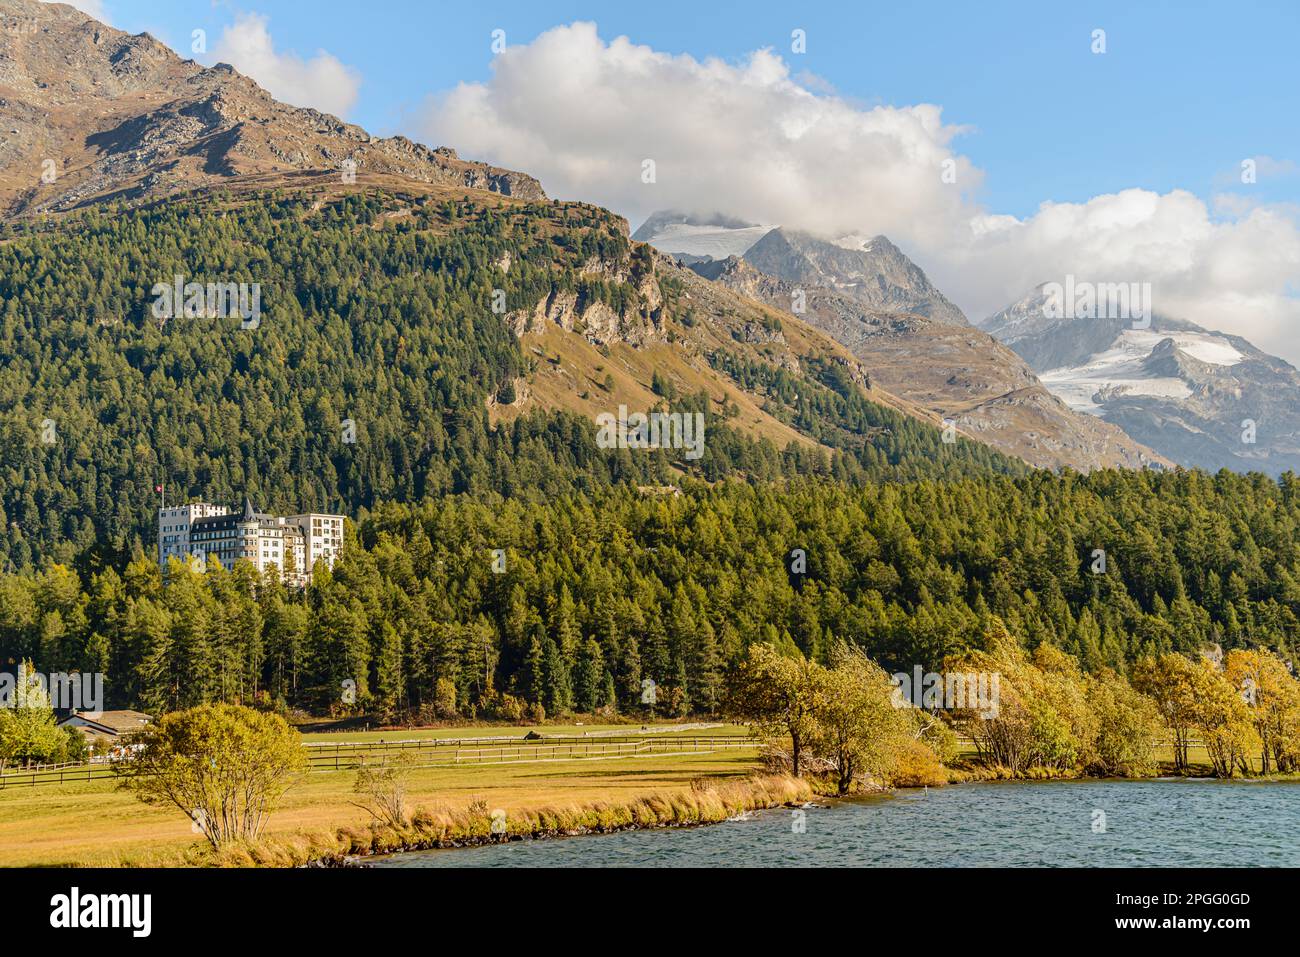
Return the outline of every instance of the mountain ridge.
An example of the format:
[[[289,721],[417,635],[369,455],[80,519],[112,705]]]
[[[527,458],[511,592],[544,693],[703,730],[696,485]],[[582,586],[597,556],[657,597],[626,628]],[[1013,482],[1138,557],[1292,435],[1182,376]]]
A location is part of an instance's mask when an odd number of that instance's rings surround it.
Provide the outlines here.
[[[701,275],[817,327],[847,347],[884,389],[918,406],[967,435],[1041,468],[1069,466],[1083,470],[1115,465],[1137,468],[1171,463],[1109,425],[1075,413],[1050,394],[1016,354],[967,322],[965,315],[935,288],[923,271],[885,237],[851,237],[836,243],[797,231],[774,226],[739,254],[719,259],[700,254],[711,246],[728,246],[715,235],[726,228],[737,234],[746,227],[742,219],[731,226],[715,215],[691,220],[716,231],[702,238],[699,246],[673,242],[677,259]],[[654,243],[686,215],[666,210],[650,217],[636,234]]]
[[[1208,469],[1263,470],[1273,474],[1300,469],[1300,372],[1284,360],[1263,352],[1243,337],[1206,329],[1190,321],[1153,312],[1149,318],[1064,318],[1048,315],[1046,284],[1042,284],[977,325],[1020,355],[1041,378],[1045,386],[1073,408],[1112,423],[1177,464]]]
[[[1038,467],[1072,466],[1082,471],[1116,465],[1137,468],[1170,464],[1165,459],[1107,424],[1074,413],[1049,393],[1015,353],[973,326],[959,326],[912,313],[872,311],[850,297],[818,287],[803,288],[761,272],[744,260],[733,257],[723,262],[697,263],[690,267],[703,276],[789,313],[797,297],[804,308],[797,316],[844,344],[884,389],[923,408],[969,436]]]
[[[525,174],[462,159],[450,148],[431,149],[402,137],[375,138],[360,127],[314,109],[285,105],[226,63],[205,67],[180,57],[146,32],[134,36],[107,26],[70,7],[27,0],[0,0],[0,16],[32,24],[30,29],[0,31],[0,213],[9,216],[68,211],[109,197],[138,202],[239,176],[332,169],[342,176],[353,173],[388,174],[439,185],[471,187],[540,201],[546,197],[539,182]]]

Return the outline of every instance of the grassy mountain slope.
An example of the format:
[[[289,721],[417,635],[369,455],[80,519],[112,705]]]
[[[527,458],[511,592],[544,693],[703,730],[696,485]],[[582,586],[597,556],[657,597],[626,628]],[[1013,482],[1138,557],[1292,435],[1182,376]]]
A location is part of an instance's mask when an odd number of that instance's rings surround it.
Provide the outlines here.
[[[492,193],[391,180],[345,185],[336,178],[276,175],[277,189],[206,191],[140,208],[97,206],[77,215],[13,222],[0,231],[0,503],[8,529],[3,558],[16,567],[71,554],[97,541],[150,540],[158,483],[179,496],[234,502],[249,492],[264,509],[332,508],[353,514],[377,501],[492,489],[515,495],[548,494],[610,482],[667,483],[686,469],[710,480],[733,474],[762,479],[810,473],[901,478],[1020,468],[975,443],[945,444],[936,428],[900,412],[900,404],[870,387],[859,365],[832,340],[746,300],[721,293],[627,238],[621,218],[583,204],[533,203]],[[620,394],[634,410],[647,411],[654,390],[665,406],[708,414],[705,455],[690,463],[671,451],[604,450],[595,445],[594,411],[617,411]],[[156,318],[154,286],[184,280],[258,283],[263,314],[257,329],[242,329],[239,318]],[[567,362],[581,387],[565,394],[555,377]],[[531,350],[537,336],[561,359],[556,365]],[[604,375],[616,372],[613,394],[604,393]],[[497,289],[505,309],[492,311]]]

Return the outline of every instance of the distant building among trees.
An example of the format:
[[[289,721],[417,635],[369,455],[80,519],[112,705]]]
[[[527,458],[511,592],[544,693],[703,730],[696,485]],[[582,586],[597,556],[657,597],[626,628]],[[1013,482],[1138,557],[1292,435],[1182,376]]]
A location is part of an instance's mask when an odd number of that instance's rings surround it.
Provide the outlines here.
[[[204,502],[160,508],[158,515],[158,561],[165,572],[169,559],[188,560],[191,556],[203,562],[214,556],[228,572],[241,559],[249,560],[261,573],[275,565],[287,584],[302,586],[308,582],[316,562],[323,560],[331,568],[342,547],[343,535],[343,516],[323,513],[307,513],[288,516],[277,516],[257,511],[247,497],[241,512]]]

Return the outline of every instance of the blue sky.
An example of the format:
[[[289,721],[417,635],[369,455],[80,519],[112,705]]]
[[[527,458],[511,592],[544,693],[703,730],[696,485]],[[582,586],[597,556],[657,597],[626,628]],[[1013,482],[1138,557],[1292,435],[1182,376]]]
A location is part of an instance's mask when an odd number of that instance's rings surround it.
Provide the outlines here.
[[[883,234],[899,244],[972,319],[987,317],[1043,283],[1070,274],[1097,282],[1150,282],[1157,312],[1246,337],[1262,348],[1300,364],[1300,56],[1299,2],[890,3],[560,2],[455,3],[376,0],[372,3],[270,0],[77,0],[128,32],[148,30],[188,56],[192,30],[207,31],[206,64],[225,58],[283,100],[335,112],[379,135],[397,134],[536,175],[552,197],[592,201],[627,216],[633,228],[655,209],[675,208],[803,229],[831,238]],[[1256,162],[1257,182],[1242,182],[1242,161]],[[805,32],[806,51],[792,51],[791,32]],[[493,32],[500,30],[509,46],[494,56]],[[1093,52],[1096,30],[1105,32],[1105,53]],[[955,163],[952,181],[939,174]]]
[[[362,83],[350,119],[378,133],[416,132],[412,120],[425,98],[465,81],[485,81],[490,77],[492,29],[504,29],[509,44],[527,43],[550,26],[593,19],[606,41],[620,34],[661,51],[736,60],[764,46],[786,55],[793,68],[820,76],[840,94],[865,105],[931,103],[943,106],[945,122],[971,128],[953,145],[986,172],[980,199],[994,211],[1026,216],[1044,200],[1077,201],[1132,186],[1164,192],[1179,187],[1209,197],[1248,155],[1299,160],[1300,3],[1000,3],[842,4],[654,2],[621,4],[565,2],[456,3],[379,0],[370,3],[257,0],[245,5],[209,0],[103,0],[112,23],[131,32],[147,29],[179,48],[197,26],[214,38],[242,11],[266,14],[276,48],[309,57],[322,48],[361,73]],[[1252,194],[1265,201],[1300,201],[1300,176],[1262,177]],[[789,56],[790,33],[796,26],[808,32],[807,54]],[[1107,53],[1098,57],[1089,51],[1094,28],[1106,29]]]

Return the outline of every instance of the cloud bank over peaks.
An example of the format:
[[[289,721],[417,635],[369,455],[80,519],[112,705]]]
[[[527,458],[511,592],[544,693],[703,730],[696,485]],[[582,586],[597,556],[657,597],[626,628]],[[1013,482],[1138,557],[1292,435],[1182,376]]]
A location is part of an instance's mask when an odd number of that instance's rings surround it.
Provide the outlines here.
[[[490,80],[460,85],[430,101],[419,123],[422,140],[538,176],[550,195],[599,203],[638,221],[657,209],[716,211],[752,222],[777,223],[827,236],[886,234],[930,273],[937,284],[975,320],[991,314],[1040,283],[1071,274],[1097,282],[1151,282],[1156,310],[1246,337],[1265,349],[1300,362],[1300,303],[1295,286],[1300,276],[1300,230],[1293,210],[1216,200],[1213,214],[1205,201],[1185,191],[1126,190],[1076,203],[1046,203],[1024,220],[983,208],[976,200],[984,173],[952,146],[966,128],[944,122],[940,105],[864,106],[835,94],[815,78],[793,73],[781,55],[763,48],[735,63],[662,52],[622,37],[604,41],[593,24],[581,22],[548,30],[526,45],[509,46],[494,58]]]

